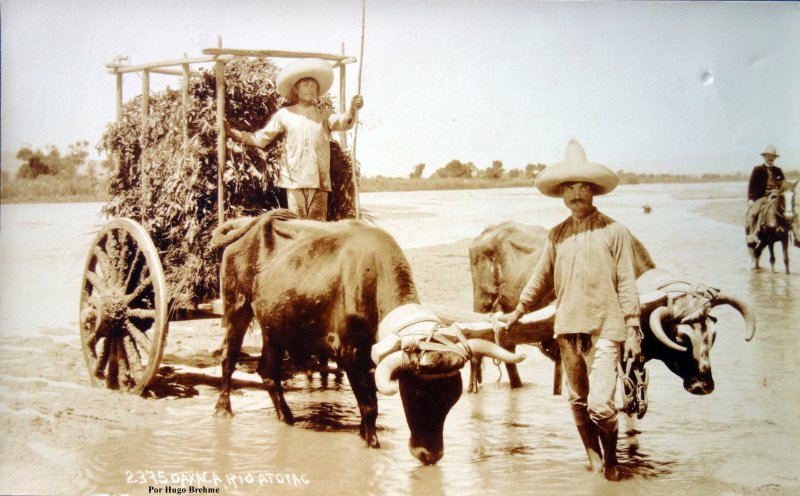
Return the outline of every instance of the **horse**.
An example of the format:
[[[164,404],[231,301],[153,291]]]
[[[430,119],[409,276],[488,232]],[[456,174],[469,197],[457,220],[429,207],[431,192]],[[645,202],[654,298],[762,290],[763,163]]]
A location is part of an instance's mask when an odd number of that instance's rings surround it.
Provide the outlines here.
[[[796,214],[797,210],[796,187],[799,180],[792,181],[784,180],[779,189],[770,193],[759,214],[759,226],[757,234],[758,240],[754,246],[748,246],[751,258],[751,269],[759,270],[759,259],[765,247],[769,249],[769,260],[773,273],[775,269],[775,256],[773,246],[776,242],[781,242],[786,275],[790,273],[788,252],[790,237],[794,238],[793,243],[796,247],[800,247],[800,219]]]

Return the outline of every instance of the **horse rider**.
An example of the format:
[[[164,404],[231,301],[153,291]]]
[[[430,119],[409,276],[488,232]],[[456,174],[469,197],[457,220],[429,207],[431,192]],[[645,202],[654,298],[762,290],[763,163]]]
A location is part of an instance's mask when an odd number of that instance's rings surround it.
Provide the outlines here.
[[[577,141],[571,140],[567,146],[564,161],[545,169],[537,176],[536,187],[547,196],[562,197],[572,216],[550,230],[543,251],[514,311],[499,317],[510,326],[553,289],[556,295],[556,311],[554,328],[564,368],[573,417],[593,471],[603,474],[608,481],[622,479],[617,467],[618,412],[614,402],[618,365],[621,360],[642,363],[639,298],[635,277],[633,238],[626,227],[598,211],[593,205],[593,196],[609,193],[618,185],[619,177],[604,165],[588,162],[583,149]]]
[[[760,228],[759,214],[764,207],[770,194],[779,190],[784,179],[783,171],[779,167],[774,165],[774,161],[780,156],[773,145],[768,145],[761,155],[764,159],[764,163],[754,167],[749,180],[748,189],[748,207],[745,226],[748,246],[753,247],[758,243],[757,234]]]
[[[288,208],[302,218],[326,221],[328,196],[332,189],[330,166],[330,148],[331,132],[351,129],[355,123],[355,112],[363,106],[363,99],[359,94],[353,97],[349,112],[340,114],[321,110],[315,105],[318,97],[329,90],[333,82],[333,72],[330,63],[318,58],[308,58],[295,61],[281,70],[276,79],[277,92],[293,104],[277,111],[264,128],[252,133],[232,129],[225,120],[226,133],[234,140],[252,146],[264,148],[281,134],[285,134],[284,149],[277,186],[286,189]]]

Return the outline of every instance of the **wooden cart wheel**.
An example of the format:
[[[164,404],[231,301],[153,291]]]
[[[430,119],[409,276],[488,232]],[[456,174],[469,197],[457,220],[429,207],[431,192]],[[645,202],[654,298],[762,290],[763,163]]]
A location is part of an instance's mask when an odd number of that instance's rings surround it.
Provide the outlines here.
[[[140,395],[157,372],[163,353],[168,324],[166,284],[158,252],[149,236],[140,224],[128,218],[119,218],[108,223],[97,235],[92,245],[85,267],[80,299],[80,328],[83,352],[93,385],[103,385],[110,389],[123,390]]]

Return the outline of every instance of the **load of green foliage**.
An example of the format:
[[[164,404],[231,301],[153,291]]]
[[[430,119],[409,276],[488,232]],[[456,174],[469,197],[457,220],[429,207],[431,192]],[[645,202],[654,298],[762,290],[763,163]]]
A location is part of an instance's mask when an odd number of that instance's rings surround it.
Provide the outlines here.
[[[100,145],[107,155],[119,157],[119,166],[109,181],[109,200],[102,213],[112,217],[128,217],[141,221],[159,251],[173,308],[191,308],[194,304],[218,297],[219,254],[210,247],[210,237],[217,224],[218,170],[216,110],[216,77],[213,69],[201,69],[192,73],[189,83],[189,104],[184,116],[181,92],[170,88],[151,95],[146,130],[142,136],[141,95],[126,103],[119,121],[108,125]],[[280,206],[280,190],[275,186],[282,152],[282,139],[278,139],[264,150],[235,143],[229,139],[224,174],[226,219],[247,215],[257,215]],[[226,117],[232,127],[253,132],[265,126],[272,114],[287,103],[276,91],[277,67],[268,59],[235,58],[225,64]],[[329,196],[329,221],[355,217],[354,166],[350,153],[331,141],[331,177],[334,190]],[[317,104],[323,108],[333,107],[327,94]],[[189,139],[184,141],[184,121]]]

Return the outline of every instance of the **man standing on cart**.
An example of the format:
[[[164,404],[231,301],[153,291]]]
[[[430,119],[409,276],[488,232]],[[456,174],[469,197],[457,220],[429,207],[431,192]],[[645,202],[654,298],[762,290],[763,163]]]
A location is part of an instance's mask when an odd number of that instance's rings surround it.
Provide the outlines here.
[[[302,218],[327,221],[328,194],[332,190],[330,168],[330,144],[332,131],[342,131],[352,128],[356,120],[355,112],[363,106],[363,98],[359,95],[354,96],[348,113],[339,114],[318,109],[315,105],[317,98],[329,90],[333,82],[333,72],[330,64],[322,59],[308,58],[293,62],[280,71],[276,80],[278,94],[294,103],[278,110],[263,129],[252,133],[233,129],[225,122],[226,133],[234,140],[252,146],[264,148],[280,135],[284,135],[284,151],[277,186],[286,189],[288,208]]]

